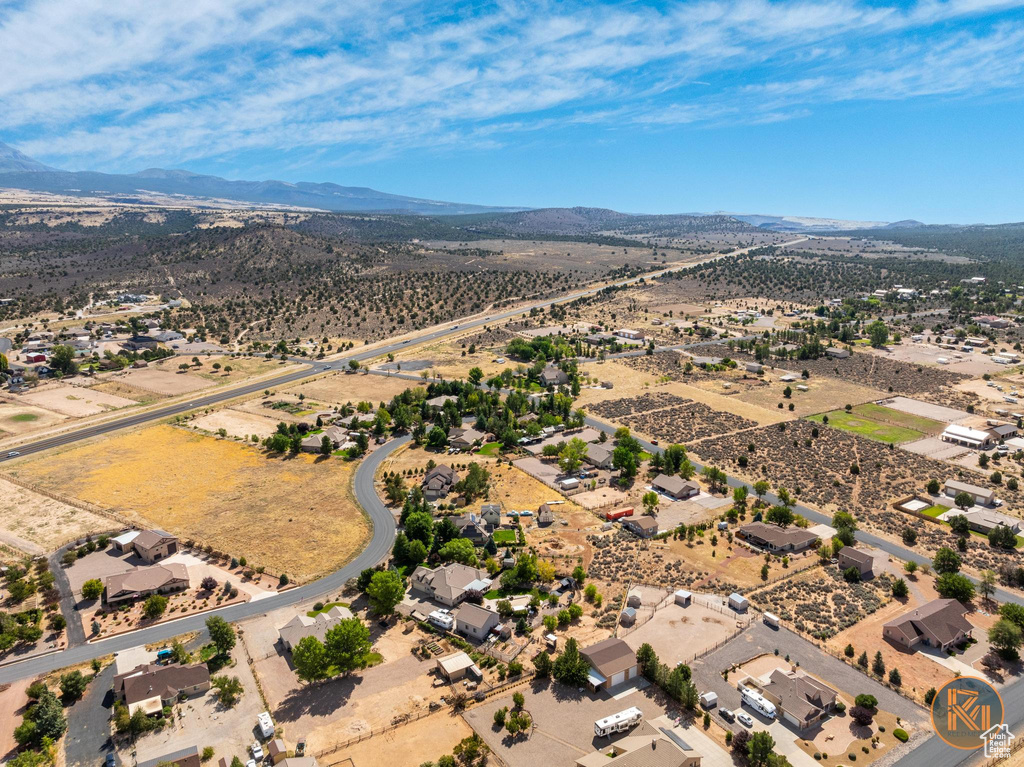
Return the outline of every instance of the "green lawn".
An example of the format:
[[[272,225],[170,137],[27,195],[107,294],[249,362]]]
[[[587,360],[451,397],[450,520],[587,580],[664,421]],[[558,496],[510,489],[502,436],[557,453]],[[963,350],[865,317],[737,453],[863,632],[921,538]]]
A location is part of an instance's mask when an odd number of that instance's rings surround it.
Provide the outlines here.
[[[936,518],[950,509],[951,507],[944,506],[939,504],[936,504],[923,509],[920,513],[933,518]]]
[[[312,618],[313,617],[320,613],[327,612],[335,606],[340,606],[346,608],[350,607],[349,603],[337,601],[333,602],[325,603],[323,607],[319,610],[311,610],[307,612],[307,616]]]
[[[518,540],[516,531],[510,530],[498,530],[493,533],[492,537],[496,545],[516,544]]]
[[[493,442],[485,444],[480,448],[479,453],[481,455],[485,455],[489,456],[498,455],[501,447],[501,442]]]
[[[30,422],[38,420],[39,416],[33,413],[21,413],[11,417],[11,420],[17,422]]]
[[[945,424],[932,419],[900,411],[872,403],[864,403],[853,408],[853,413],[864,416],[874,420],[926,433],[938,434],[945,428]]]
[[[874,420],[867,416],[837,410],[827,413],[829,426],[853,433],[872,439],[889,443],[899,443],[911,441],[922,438],[925,433],[913,429],[889,424]],[[823,414],[809,416],[809,420],[819,423],[823,423]]]

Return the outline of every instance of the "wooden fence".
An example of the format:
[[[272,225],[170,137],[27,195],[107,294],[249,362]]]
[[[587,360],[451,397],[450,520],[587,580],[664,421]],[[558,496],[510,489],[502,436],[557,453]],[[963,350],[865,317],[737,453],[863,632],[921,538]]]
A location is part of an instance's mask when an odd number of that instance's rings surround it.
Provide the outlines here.
[[[30,491],[67,505],[113,520],[126,527],[132,527],[132,521],[124,515],[109,509],[65,495],[40,488],[19,478],[6,473],[1,473],[0,478],[6,481]]]

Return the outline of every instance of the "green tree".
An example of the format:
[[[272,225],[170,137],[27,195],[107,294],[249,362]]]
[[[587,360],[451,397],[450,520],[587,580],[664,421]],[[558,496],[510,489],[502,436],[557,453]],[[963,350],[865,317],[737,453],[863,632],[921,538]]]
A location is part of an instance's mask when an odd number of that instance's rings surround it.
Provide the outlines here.
[[[877,651],[872,662],[872,670],[876,675],[881,676],[885,673],[885,663],[880,651]]]
[[[553,665],[550,656],[546,651],[542,651],[535,657],[533,661],[536,671],[536,676],[543,678],[550,676]]]
[[[933,558],[932,566],[936,573],[940,574],[947,574],[956,573],[960,570],[962,563],[961,557],[951,549],[947,547],[940,547]]]
[[[465,497],[467,503],[470,503],[479,497],[485,496],[488,492],[490,475],[488,471],[479,463],[470,463],[466,474],[460,481],[455,484],[454,489]]]
[[[211,686],[216,690],[215,695],[218,701],[226,708],[233,708],[243,693],[243,687],[240,681],[237,677],[222,676],[211,677]]]
[[[160,594],[154,593],[147,598],[143,604],[143,614],[146,618],[155,619],[161,616],[166,609],[168,602],[168,598]]]
[[[970,580],[958,573],[944,573],[939,575],[935,582],[935,586],[936,590],[942,598],[947,598],[956,599],[961,602],[966,603],[970,602],[974,597],[975,591],[974,587]]]
[[[1010,620],[1024,631],[1024,605],[1022,605],[1010,602],[1006,602],[1000,606],[999,611],[1001,617]]]
[[[99,579],[92,579],[85,581],[82,585],[81,590],[83,598],[90,600],[96,600],[101,596],[104,590],[104,583]]]
[[[769,523],[778,525],[784,528],[792,524],[794,520],[794,514],[790,509],[784,506],[778,505],[770,508],[764,516],[764,520]]]
[[[57,371],[64,376],[70,376],[78,373],[78,367],[75,361],[75,353],[72,347],[64,344],[60,344],[53,347],[48,363],[51,368]]]
[[[568,474],[573,474],[579,469],[588,450],[588,445],[584,440],[574,437],[564,444],[559,454],[559,466],[563,473]]]
[[[320,446],[320,454],[324,456],[328,456],[332,454],[334,448],[333,443],[327,435],[323,435]]]
[[[763,730],[752,733],[747,745],[747,756],[749,763],[752,767],[764,767],[770,764],[774,754],[775,741],[768,732]]]
[[[342,620],[328,631],[325,637],[326,654],[330,664],[341,674],[346,674],[356,669],[365,667],[371,646],[369,630],[364,623],[356,617]]]
[[[1019,654],[1019,649],[1024,639],[1021,629],[1017,624],[1006,618],[1001,618],[988,630],[988,639],[993,648],[1004,658],[1010,660],[1015,660]]]
[[[404,596],[404,587],[398,574],[392,571],[379,571],[374,573],[366,591],[369,602],[375,613],[384,616],[389,616]]]
[[[443,563],[448,563],[453,561],[470,566],[476,566],[477,560],[474,546],[470,540],[463,538],[458,538],[448,542],[438,550],[438,554]],[[419,543],[417,540],[413,543]]]
[[[967,517],[961,514],[949,517],[947,521],[952,531],[956,534],[962,536],[966,536],[970,534],[970,526]]]
[[[902,577],[892,581],[891,590],[892,595],[897,598],[904,598],[908,596],[908,584]]]
[[[553,671],[554,678],[564,684],[574,687],[581,687],[585,685],[589,672],[589,665],[579,652],[578,644],[575,638],[570,637],[566,642],[563,651],[554,662]]]
[[[299,679],[306,682],[316,682],[326,678],[328,674],[329,664],[326,651],[322,642],[316,636],[307,636],[302,638],[293,650],[292,661]]]
[[[974,505],[974,498],[971,494],[962,491],[956,494],[954,501],[955,505],[962,510],[965,510]]]
[[[646,514],[653,515],[656,513],[659,505],[659,497],[657,493],[653,491],[647,491],[642,497],[642,502]]]
[[[232,626],[219,616],[212,616],[206,620],[205,624],[212,643],[216,648],[219,655],[223,656],[227,656],[236,644],[236,633]]]
[[[889,337],[889,330],[885,323],[880,320],[876,320],[867,327],[866,331],[871,344],[875,348],[880,348],[885,346]]]
[[[88,685],[89,680],[78,669],[61,675],[59,684],[61,691],[61,696],[65,703],[70,703],[79,700],[83,696]]]

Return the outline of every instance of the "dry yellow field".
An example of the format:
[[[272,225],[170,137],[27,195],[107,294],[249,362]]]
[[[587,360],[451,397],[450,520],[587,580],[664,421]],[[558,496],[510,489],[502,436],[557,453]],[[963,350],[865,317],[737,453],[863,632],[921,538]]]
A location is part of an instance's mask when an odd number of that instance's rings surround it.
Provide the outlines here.
[[[360,550],[369,538],[370,526],[354,499],[350,487],[355,465],[341,460],[317,461],[314,456],[301,454],[291,459],[269,458],[255,448],[231,441],[202,436],[166,424],[94,441],[17,464],[10,472],[45,489],[57,490],[118,511],[146,525],[158,526],[187,539],[194,539],[236,556],[245,555],[250,562],[303,581],[339,568]]]
[[[72,538],[87,534],[117,528],[117,523],[105,517],[85,511],[26,489],[0,478],[0,496],[5,499],[4,511],[0,518],[0,540],[32,555],[47,553]]]

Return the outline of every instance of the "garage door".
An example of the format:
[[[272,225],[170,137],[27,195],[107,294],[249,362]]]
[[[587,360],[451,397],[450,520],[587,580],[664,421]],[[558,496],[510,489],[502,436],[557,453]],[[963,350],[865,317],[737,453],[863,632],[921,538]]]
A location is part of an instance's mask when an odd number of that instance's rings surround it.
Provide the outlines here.
[[[614,674],[611,679],[611,686],[615,686],[625,681],[625,671]]]

